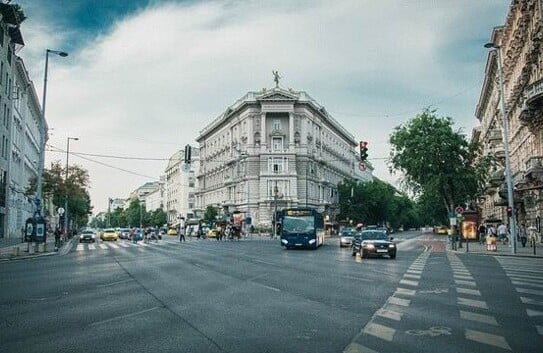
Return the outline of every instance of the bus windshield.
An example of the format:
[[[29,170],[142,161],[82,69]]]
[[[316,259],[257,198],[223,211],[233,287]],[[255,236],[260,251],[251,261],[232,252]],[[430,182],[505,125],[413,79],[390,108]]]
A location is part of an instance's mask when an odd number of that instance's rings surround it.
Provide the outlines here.
[[[313,216],[297,216],[299,217],[284,216],[283,218],[282,231],[283,235],[299,235],[301,234],[314,235],[315,231],[314,218]]]

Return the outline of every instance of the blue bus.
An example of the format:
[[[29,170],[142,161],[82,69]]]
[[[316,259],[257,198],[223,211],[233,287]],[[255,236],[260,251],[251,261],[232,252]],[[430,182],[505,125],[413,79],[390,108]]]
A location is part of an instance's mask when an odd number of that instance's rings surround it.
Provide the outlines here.
[[[308,208],[288,208],[281,211],[280,220],[280,228],[279,232],[281,240],[281,245],[287,249],[296,248],[310,248],[315,249],[324,244],[324,223],[323,216],[316,209]]]

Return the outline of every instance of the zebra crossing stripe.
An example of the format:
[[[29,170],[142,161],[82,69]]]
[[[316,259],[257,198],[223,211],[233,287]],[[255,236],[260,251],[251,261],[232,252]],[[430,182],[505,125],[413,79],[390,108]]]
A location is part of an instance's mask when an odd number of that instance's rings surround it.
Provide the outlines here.
[[[511,348],[503,336],[496,335],[479,331],[474,330],[466,329],[465,334],[466,339],[493,346],[497,347],[511,351]]]
[[[525,281],[517,281],[513,280],[512,283],[512,284],[516,285],[532,287],[541,288],[543,288],[543,284],[527,282]]]
[[[100,248],[103,249],[108,249],[108,247],[104,244],[99,244]]]
[[[460,317],[463,319],[467,320],[472,321],[498,326],[498,324],[496,320],[493,316],[480,314],[461,310],[460,313]]]
[[[543,306],[543,301],[538,301],[531,298],[525,297],[520,297],[521,302],[525,304],[527,304]]]
[[[82,244],[78,244],[76,248],[76,251],[80,251],[84,250],[84,248]]]
[[[543,316],[543,311],[538,311],[530,309],[526,309],[527,315],[531,317],[539,316]]]
[[[366,333],[390,342],[392,341],[396,330],[392,328],[382,325],[374,323],[370,323],[364,328],[364,332]]]
[[[527,294],[531,294],[536,295],[543,296],[543,290],[528,289],[524,288],[515,288],[517,292]]]
[[[488,307],[485,301],[475,300],[466,298],[458,297],[458,304],[461,305],[486,309],[488,309]]]
[[[95,250],[96,248],[94,244],[89,244],[91,245],[88,245],[89,250]]]

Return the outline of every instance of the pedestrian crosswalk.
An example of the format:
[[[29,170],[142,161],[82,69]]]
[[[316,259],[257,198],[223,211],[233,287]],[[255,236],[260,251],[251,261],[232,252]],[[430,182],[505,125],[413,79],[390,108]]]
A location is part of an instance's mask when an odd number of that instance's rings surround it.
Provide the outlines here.
[[[535,327],[538,334],[543,337],[543,262],[528,258],[512,257],[499,257],[498,261],[520,297],[528,318]]]
[[[146,243],[142,241],[137,242],[137,243],[125,241],[117,242],[106,242],[102,241],[98,243],[78,243],[74,251],[78,252],[95,251],[107,250],[111,250],[135,247],[139,247],[139,248],[151,246],[158,246],[165,243],[163,242],[152,242]]]

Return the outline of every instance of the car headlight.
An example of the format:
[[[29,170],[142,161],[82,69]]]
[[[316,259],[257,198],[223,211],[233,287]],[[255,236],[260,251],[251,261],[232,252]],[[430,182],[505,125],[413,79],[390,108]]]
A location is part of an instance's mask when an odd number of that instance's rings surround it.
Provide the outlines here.
[[[315,239],[311,239],[310,241],[309,239],[309,244],[313,244],[317,241]]]
[[[395,248],[395,244],[389,244],[389,248]]]
[[[368,249],[373,249],[375,248],[374,244],[370,244],[372,243],[368,244],[364,244],[364,248],[365,247]]]
[[[84,238],[83,235],[79,235],[81,236],[78,238],[83,239]]]
[[[282,239],[281,242],[286,245],[287,243],[288,245],[288,241],[286,239]]]

